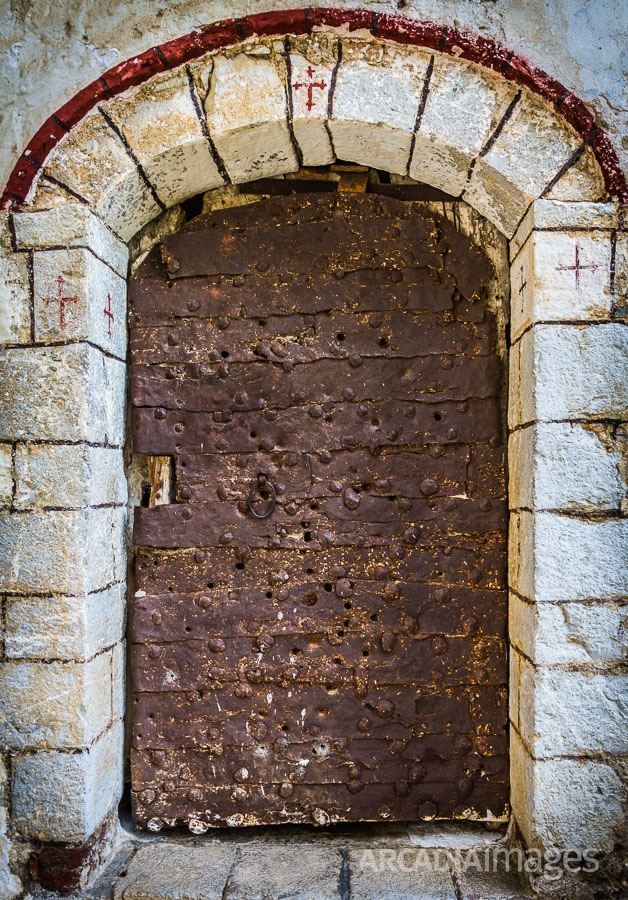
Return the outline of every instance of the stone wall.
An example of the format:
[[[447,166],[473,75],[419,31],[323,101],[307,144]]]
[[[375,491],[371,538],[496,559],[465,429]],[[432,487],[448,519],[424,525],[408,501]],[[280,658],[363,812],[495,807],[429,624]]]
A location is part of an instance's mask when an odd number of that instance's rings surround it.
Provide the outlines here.
[[[621,205],[608,194],[626,195],[609,143],[576,99],[491,45],[440,30],[415,32],[401,22],[365,16],[340,27],[299,18],[295,32],[268,19],[222,24],[219,47],[209,54],[197,36],[145,55],[63,109],[82,110],[72,129],[58,115],[36,145],[50,152],[40,166],[28,161],[28,147],[13,181],[26,197],[7,191],[0,242],[3,271],[0,331],[5,347],[0,362],[0,482],[2,486],[0,590],[4,596],[4,655],[0,663],[0,688],[7,698],[0,725],[7,770],[5,792],[15,850],[2,890],[10,898],[20,890],[16,875],[37,842],[85,843],[117,804],[121,790],[126,486],[124,471],[127,241],[163,211],[201,191],[330,162],[336,155],[426,182],[463,199],[500,232],[497,255],[511,271],[509,411],[511,640],[512,802],[515,819],[527,843],[538,847],[593,848],[608,854],[625,839],[625,644],[628,542],[626,487],[628,233]],[[301,87],[310,65],[322,89],[310,108]]]

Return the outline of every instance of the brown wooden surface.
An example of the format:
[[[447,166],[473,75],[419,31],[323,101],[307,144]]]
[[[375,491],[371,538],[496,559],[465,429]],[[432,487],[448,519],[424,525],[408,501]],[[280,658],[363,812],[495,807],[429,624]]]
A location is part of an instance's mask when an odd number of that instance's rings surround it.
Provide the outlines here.
[[[135,452],[174,457],[174,503],[134,510],[135,590],[129,625],[133,722],[131,761],[134,817],[139,826],[163,827],[199,820],[207,825],[502,816],[508,796],[506,721],[506,507],[495,323],[482,298],[491,267],[482,253],[445,221],[425,215],[416,204],[381,197],[341,193],[279,197],[197,218],[179,234],[166,236],[130,284],[131,430]],[[260,472],[274,485],[277,506],[266,520],[252,517],[246,502]]]

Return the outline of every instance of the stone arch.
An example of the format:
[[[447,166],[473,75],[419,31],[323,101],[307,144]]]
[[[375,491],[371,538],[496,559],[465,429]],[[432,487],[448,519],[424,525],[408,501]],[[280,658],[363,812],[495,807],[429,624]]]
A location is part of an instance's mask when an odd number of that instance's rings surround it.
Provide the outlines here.
[[[47,473],[77,465],[86,480],[108,453],[120,472],[124,434],[125,332],[108,333],[105,306],[118,324],[125,322],[126,241],[165,209],[205,190],[328,163],[337,157],[418,179],[466,201],[508,238],[513,302],[509,417],[512,504],[511,555],[513,666],[513,812],[530,844],[606,848],[622,813],[619,768],[595,758],[617,721],[596,717],[596,694],[617,689],[603,674],[582,692],[582,733],[574,740],[574,722],[556,711],[581,688],[572,673],[551,668],[556,658],[572,663],[573,635],[555,617],[554,603],[601,599],[597,615],[626,594],[628,531],[618,513],[624,487],[617,472],[615,439],[603,423],[624,417],[628,407],[624,313],[627,245],[618,203],[628,192],[610,142],[582,103],[551,78],[489,40],[441,26],[358,10],[312,9],[269,13],[222,22],[147,52],[112,69],[51,116],[22,153],[1,200],[10,229],[2,240],[12,307],[2,374],[6,388],[0,435],[19,492],[21,456],[36,446],[50,446]],[[18,754],[14,767],[14,822],[24,835],[46,841],[85,841],[114,806],[120,790],[122,693],[115,690],[107,713],[74,722],[72,708],[90,704],[101,680],[122,678],[122,636],[116,612],[102,625],[93,595],[124,583],[120,481],[97,496],[69,496],[60,477],[41,508],[1,517],[9,540],[3,591],[86,596],[78,613],[86,634],[71,658],[47,667],[45,682],[53,696],[71,696],[63,715],[42,718],[28,733],[19,728],[37,676],[36,661],[10,660],[8,679],[27,678],[27,686],[13,702],[7,745]],[[55,752],[77,751],[64,759],[68,777],[82,780],[75,805],[55,809],[40,784],[54,785]],[[50,285],[61,276],[74,304],[71,327],[51,315]],[[570,476],[551,485],[551,447],[559,440],[568,448]],[[606,814],[574,815],[597,783],[605,790]],[[114,536],[114,568],[92,566],[92,548],[108,544]],[[550,546],[584,561],[566,573]],[[78,463],[54,449],[60,445],[86,448]],[[591,494],[583,485],[596,471],[609,475]],[[44,628],[46,607],[33,602],[30,617]],[[73,404],[56,401],[71,380]],[[578,277],[589,279],[586,292],[578,289]]]

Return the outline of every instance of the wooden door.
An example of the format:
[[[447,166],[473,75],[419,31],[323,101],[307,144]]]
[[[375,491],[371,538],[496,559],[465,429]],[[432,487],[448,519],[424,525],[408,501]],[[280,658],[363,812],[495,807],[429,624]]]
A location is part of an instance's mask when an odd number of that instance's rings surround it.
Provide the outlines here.
[[[133,806],[136,823],[153,829],[187,823],[197,833],[217,825],[502,816],[507,800],[504,469],[500,419],[500,366],[495,351],[495,323],[483,299],[491,267],[482,253],[450,225],[413,204],[365,195],[335,195],[272,199],[202,217],[163,241],[131,283],[132,434],[135,453],[173,457],[176,502],[135,511],[136,590],[130,624]]]

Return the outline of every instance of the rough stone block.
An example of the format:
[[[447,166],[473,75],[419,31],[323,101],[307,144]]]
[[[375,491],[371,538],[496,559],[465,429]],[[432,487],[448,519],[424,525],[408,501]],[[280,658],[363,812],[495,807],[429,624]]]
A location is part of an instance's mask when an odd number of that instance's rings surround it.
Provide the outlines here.
[[[519,730],[519,708],[520,686],[521,662],[521,656],[516,652],[509,652],[509,679],[508,686],[509,708],[509,719],[517,730]],[[510,620],[509,622],[509,633],[510,631]]]
[[[243,849],[230,878],[226,897],[230,900],[266,900],[271,897],[286,896],[294,900],[311,900],[315,898],[322,900],[340,900],[340,874],[342,861],[339,851],[329,847],[315,847],[296,844],[268,847],[264,855],[264,866],[260,867],[260,851],[254,847]]]
[[[349,851],[349,867],[351,875],[351,900],[390,900],[394,897],[398,900],[456,900],[457,894],[443,854],[404,846],[402,852],[396,852],[389,849],[368,849]]]
[[[208,140],[204,134],[199,116],[201,104],[197,113],[185,68],[151,78],[149,82],[129,91],[106,104],[105,109],[120,129],[162,202],[169,207],[192,196],[222,185],[224,181],[211,155]]]
[[[13,823],[25,836],[42,841],[83,842],[88,839],[107,814],[119,801],[122,791],[123,758],[123,726],[119,721],[110,728],[89,748],[77,753],[44,751],[16,756],[13,766]]]
[[[466,184],[469,167],[517,91],[514,86],[490,76],[487,72],[460,60],[437,55],[421,120],[409,172],[413,178],[430,184],[455,196],[462,194]]]
[[[628,417],[628,329],[620,323],[604,323],[597,325],[536,325],[524,334],[511,350],[510,379],[509,425],[513,427],[533,421],[550,421],[589,418],[596,419],[624,419]]]
[[[87,201],[93,210],[123,241],[127,241],[144,225],[158,214],[161,209],[124,145],[98,110],[87,115],[58,145],[46,165],[45,172],[62,182]]]
[[[616,246],[615,275],[615,283],[614,308],[618,314],[625,316],[628,314],[628,233],[622,232],[617,235]]]
[[[122,504],[127,502],[126,478],[122,450],[84,445],[36,444],[18,444],[15,453],[15,477],[16,485],[14,505],[16,509],[73,508],[91,505]]]
[[[287,120],[287,102],[284,84],[274,63],[269,59],[242,53],[232,58],[220,55],[215,57],[210,89],[206,102],[206,111],[211,135],[232,181],[236,184],[298,170],[298,160],[291,141]]]
[[[99,590],[111,583],[123,580],[125,573],[125,529],[126,507],[63,511],[26,512],[20,515],[0,514],[0,542],[5,547],[0,562],[0,589],[14,593],[38,594],[42,592],[61,593],[74,596]]]
[[[13,252],[7,214],[0,214],[0,345],[29,343],[31,336],[31,297],[29,263],[28,254],[21,252]]]
[[[513,432],[509,439],[509,496],[511,508],[580,510],[584,512],[618,510],[628,487],[620,473],[621,459],[619,445],[611,434],[611,427],[594,424],[586,426],[574,423],[538,423]]]
[[[574,231],[593,228],[608,231],[619,227],[620,205],[616,202],[565,202],[544,198],[537,200],[531,205],[519,226],[509,245],[510,259],[514,260],[533,230],[541,230]]]
[[[545,849],[568,849],[580,851],[610,851],[616,843],[615,831],[624,822],[625,808],[625,786],[612,768],[607,764],[591,760],[554,759],[533,761],[515,732],[511,741],[511,792],[513,811],[528,846]]]
[[[600,201],[605,197],[605,187],[602,173],[591,149],[587,147],[579,161],[570,167],[565,174],[561,176],[547,196],[552,199],[571,202],[583,200]]]
[[[184,900],[201,897],[205,900],[220,900],[226,896],[225,888],[237,851],[235,845],[216,844],[193,847],[172,843],[161,843],[141,847],[128,867],[126,876],[118,881],[114,890],[114,900]]]
[[[509,534],[510,562],[510,584],[523,597],[550,602],[596,599],[620,599],[628,595],[628,519],[584,519],[545,512],[533,513],[523,511],[512,513]]]
[[[540,597],[537,603],[525,602],[516,595],[511,593],[509,611],[509,633],[511,642],[536,664],[543,665],[619,662],[628,655],[626,640],[628,636],[628,605],[619,603],[594,604],[573,602],[562,604],[546,603]],[[518,664],[519,656],[515,652],[511,656],[511,665]],[[515,684],[517,679],[511,678],[511,697]]]
[[[563,321],[604,320],[610,319],[614,298],[610,291],[611,245],[610,231],[579,232],[534,231],[526,242],[511,268],[511,332],[513,341],[534,322]]]
[[[0,440],[87,441],[122,446],[124,439],[125,409],[125,364],[118,360],[107,357],[94,347],[82,343],[56,347],[8,349],[0,358]]]
[[[488,151],[478,159],[463,197],[510,237],[514,233],[529,204],[538,197],[580,145],[580,138],[558,115],[551,106],[525,90],[512,114]]]
[[[337,46],[335,40],[331,45],[324,35],[314,35],[303,49],[303,55],[294,53],[290,55],[291,82],[289,88],[291,93],[293,133],[298,144],[305,165],[320,166],[333,162],[334,155],[326,125],[327,119],[329,94],[337,52]]]
[[[10,508],[13,497],[13,463],[12,459],[13,449],[11,444],[0,444],[0,508]]]
[[[6,661],[0,664],[0,689],[5,700],[0,715],[0,739],[5,746],[14,749],[65,749],[88,747],[111,722],[111,652],[107,651],[86,662],[36,662],[20,660]]]
[[[125,709],[126,673],[126,645],[124,641],[120,641],[116,646],[112,648],[112,712],[113,718],[123,718]],[[119,630],[116,640],[120,640],[122,634]]]
[[[336,157],[400,174],[406,174],[414,128],[424,80],[430,55],[419,51],[358,41],[345,41],[343,45],[343,60],[338,70],[330,124]]]
[[[85,660],[120,641],[123,635],[125,607],[124,600],[124,585],[118,584],[96,593],[77,597],[53,596],[12,596],[7,598],[5,609],[5,650],[8,658]],[[123,679],[124,672],[120,672],[120,652],[114,653],[113,682],[116,693],[116,712],[120,707],[117,687]]]
[[[64,250],[35,251],[33,260],[35,337],[38,343],[87,340],[124,360],[126,354],[127,333],[126,314],[126,283],[117,274],[88,250],[76,248]]]
[[[17,248],[43,250],[57,247],[86,247],[115,270],[123,278],[127,278],[128,252],[126,245],[118,238],[84,205],[73,201],[54,208],[32,212],[26,211],[13,214],[13,219]]]
[[[579,756],[602,752],[612,755],[625,754],[628,750],[628,710],[625,705],[628,694],[628,676],[604,673],[592,674],[555,668],[533,667],[525,658],[521,658],[521,670],[519,715],[519,731],[524,743],[535,758],[559,756]]]

